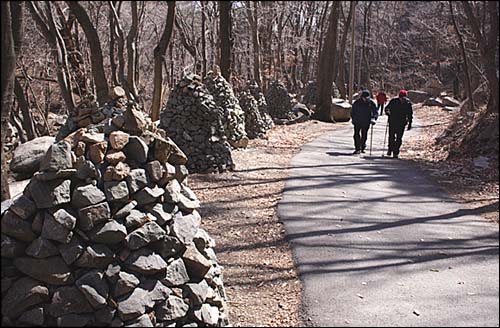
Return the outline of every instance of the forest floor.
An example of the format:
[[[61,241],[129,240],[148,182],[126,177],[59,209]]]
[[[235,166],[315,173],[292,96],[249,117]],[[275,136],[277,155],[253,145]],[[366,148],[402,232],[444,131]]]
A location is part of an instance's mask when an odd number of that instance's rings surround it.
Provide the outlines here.
[[[229,302],[229,317],[233,326],[304,326],[300,318],[301,284],[294,266],[289,244],[286,240],[283,226],[276,213],[276,206],[281,197],[291,157],[300,150],[300,146],[336,128],[336,125],[314,121],[288,126],[277,126],[268,132],[268,140],[251,140],[247,149],[233,151],[233,159],[236,165],[236,171],[210,175],[190,174],[189,183],[202,202],[201,210],[203,226],[217,242],[216,251],[219,263],[224,267],[224,282]],[[418,133],[404,141],[401,153],[402,158],[431,173],[436,182],[458,201],[473,209],[486,219],[498,222],[498,162],[490,163],[489,169],[476,166],[473,160],[465,156],[452,161],[446,159],[449,150],[436,144],[435,140],[446,128],[453,118],[453,114],[434,107],[415,105],[415,116],[421,126]]]

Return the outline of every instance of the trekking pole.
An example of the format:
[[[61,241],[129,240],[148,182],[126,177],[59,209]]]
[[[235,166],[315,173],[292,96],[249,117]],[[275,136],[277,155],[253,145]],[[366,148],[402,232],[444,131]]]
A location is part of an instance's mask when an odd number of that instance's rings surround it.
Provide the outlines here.
[[[382,157],[384,157],[385,151],[385,145],[386,139],[388,128],[388,120],[386,121],[386,125],[385,132],[383,142]]]
[[[372,150],[373,134],[373,125],[375,124],[371,124],[371,130],[370,145],[370,155],[369,153],[370,157],[372,154]]]

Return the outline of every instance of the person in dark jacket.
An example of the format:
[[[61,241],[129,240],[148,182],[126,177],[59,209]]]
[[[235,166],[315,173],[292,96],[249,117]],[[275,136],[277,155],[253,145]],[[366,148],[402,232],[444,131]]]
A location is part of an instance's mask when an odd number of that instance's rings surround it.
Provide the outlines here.
[[[378,117],[378,111],[375,103],[370,97],[370,92],[367,90],[363,90],[359,98],[353,103],[351,111],[351,115],[352,123],[354,126],[354,139],[355,149],[354,154],[365,153],[366,143],[367,137],[370,124],[374,124]]]
[[[412,104],[407,95],[407,91],[403,89],[399,91],[399,96],[391,99],[385,110],[386,114],[388,115],[389,129],[388,143],[389,147],[387,154],[389,156],[393,156],[394,158],[398,158],[405,128],[406,125],[408,125],[407,129],[410,130],[412,127],[413,113]]]

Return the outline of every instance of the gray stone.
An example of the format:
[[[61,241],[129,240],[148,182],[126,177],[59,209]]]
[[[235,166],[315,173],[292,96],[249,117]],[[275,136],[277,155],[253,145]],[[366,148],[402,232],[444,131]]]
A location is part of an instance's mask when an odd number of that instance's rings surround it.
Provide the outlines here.
[[[18,216],[9,210],[5,212],[5,213],[1,219],[1,232],[20,241],[29,242],[37,238],[31,229],[31,224],[27,221],[22,219]]]
[[[157,182],[158,182],[162,179],[165,172],[165,169],[161,163],[157,160],[150,162],[146,166],[148,174],[152,181]]]
[[[200,309],[194,311],[194,315],[197,320],[208,326],[213,326],[217,325],[219,318],[219,309],[216,307],[212,306],[208,304],[203,304]]]
[[[44,218],[45,214],[42,212],[37,212],[33,220],[32,225],[32,229],[35,233],[39,235],[42,231]]]
[[[138,317],[145,313],[146,307],[153,307],[154,303],[148,296],[148,291],[140,288],[135,288],[132,293],[127,296],[121,300],[118,301],[118,314],[122,320],[127,321]]]
[[[109,264],[105,272],[106,277],[112,286],[117,284],[116,283],[118,278],[119,273],[121,272],[121,268],[120,265],[116,264]]]
[[[181,286],[189,281],[189,277],[184,263],[182,259],[178,258],[171,262],[167,267],[165,277],[161,279],[161,282],[170,287],[175,286]]]
[[[145,246],[152,242],[158,241],[166,235],[166,232],[155,222],[148,222],[141,227],[135,230],[125,237],[125,245],[131,249],[135,250]]]
[[[413,103],[419,103],[423,102],[431,96],[430,94],[424,91],[416,90],[408,90],[408,97],[411,101]]]
[[[115,244],[119,243],[124,240],[127,234],[126,227],[115,220],[110,220],[112,221],[107,222],[102,226],[96,227],[92,232],[91,230],[90,236],[91,240],[97,243],[108,244]]]
[[[149,291],[148,297],[154,302],[155,302],[155,305],[160,303],[164,301],[172,294],[172,290],[156,279],[151,279],[143,282],[139,287],[145,290]]]
[[[1,257],[10,258],[12,258],[20,256],[24,254],[26,248],[25,244],[20,242],[15,239],[1,233]]]
[[[53,172],[65,169],[69,169],[73,167],[72,166],[71,145],[64,141],[59,141],[59,142],[52,144],[45,155],[41,161],[40,166],[40,171],[51,171]]]
[[[59,179],[66,179],[70,178],[76,174],[77,173],[77,169],[61,169],[63,170],[53,171],[37,172],[32,176],[40,181],[49,181]]]
[[[442,96],[442,102],[444,106],[452,107],[456,107],[460,106],[460,101],[457,100],[453,98],[448,96],[444,96],[443,98]]]
[[[18,319],[18,323],[23,325],[32,326],[42,326],[44,323],[44,308],[42,307],[38,307],[22,313]]]
[[[85,247],[82,241],[79,237],[75,236],[73,236],[71,240],[68,244],[60,244],[58,247],[60,253],[64,261],[69,265],[73,263],[83,252],[85,248]]]
[[[191,243],[195,235],[200,224],[200,220],[198,215],[192,214],[187,215],[183,216],[178,215],[174,216],[173,223],[171,227],[172,233],[175,236],[184,244],[187,245]]]
[[[75,228],[76,224],[76,218],[69,213],[65,210],[63,209],[59,209],[52,214],[53,217],[56,222],[65,228],[69,230],[73,230]]]
[[[138,286],[140,282],[140,281],[135,275],[122,271],[120,272],[119,272],[117,276],[118,278],[115,284],[114,293],[114,297],[118,297],[126,294],[134,290],[136,286]]]
[[[14,150],[12,160],[10,163],[10,168],[12,172],[29,174],[30,175],[37,171],[40,167],[40,163],[45,154],[50,147],[55,141],[55,137],[46,136],[42,137],[39,137],[25,143],[21,144]]]
[[[104,277],[104,273],[100,271],[96,270],[92,270],[84,275],[76,281],[76,285],[78,288],[84,295],[93,308],[97,309],[104,308],[107,304],[107,300],[109,293],[109,288],[107,283]]]
[[[144,314],[139,317],[133,320],[132,320],[125,325],[127,327],[154,327],[153,323],[152,323],[149,315],[148,314]]]
[[[143,139],[137,136],[130,136],[129,141],[123,150],[129,160],[134,161],[139,164],[145,163],[147,159],[148,149],[147,145]]]
[[[36,259],[28,257],[22,257],[14,259],[14,264],[17,269],[27,275],[35,279],[54,285],[63,285],[73,283],[73,277],[69,268],[63,260],[59,257],[52,257],[41,259]]]
[[[7,292],[15,281],[17,280],[17,277],[3,277],[1,280],[1,294],[3,294]]]
[[[71,180],[54,180],[46,182],[39,181],[38,179],[32,179],[28,187],[32,196],[32,197],[36,204],[38,209],[42,209],[54,207],[63,204],[71,202],[70,191]]]
[[[156,242],[151,244],[151,248],[160,254],[163,258],[167,258],[174,257],[183,251],[184,251],[185,247],[183,243],[181,243],[179,239],[173,236],[168,235],[164,237],[160,240]]]
[[[134,198],[138,203],[139,206],[141,206],[152,203],[156,202],[157,198],[161,196],[165,193],[164,189],[157,186],[153,187],[155,188],[146,187],[134,194]]]
[[[13,203],[13,201],[12,199],[8,199],[3,201],[0,203],[0,216],[4,216],[2,215],[11,207]]]
[[[98,204],[89,206],[79,209],[79,214],[78,227],[83,230],[87,231],[91,230],[95,226],[102,222],[109,220],[111,216],[109,206],[107,202],[103,202]]]
[[[190,210],[197,209],[200,207],[200,202],[196,199],[197,200],[193,200],[187,197],[183,194],[181,194],[183,193],[179,194],[179,199],[178,204],[179,208],[186,210]]]
[[[147,186],[148,182],[145,169],[134,169],[130,171],[129,175],[126,179],[128,186],[129,189],[131,193],[134,193],[143,188]]]
[[[39,283],[39,282],[27,277],[23,277],[15,282],[2,299],[2,316],[16,317],[27,309],[35,305],[49,300],[49,292],[47,288]]]
[[[189,305],[184,302],[181,298],[174,296],[170,296],[167,300],[155,308],[156,316],[158,320],[163,321],[171,321],[179,319],[185,316],[189,309]]]
[[[76,177],[82,180],[91,179],[99,179],[101,175],[100,173],[95,166],[95,165],[92,161],[88,160],[85,160],[83,157],[83,160],[77,160],[76,167],[77,171],[76,173]]]
[[[165,201],[171,203],[175,203],[179,202],[181,191],[181,186],[178,181],[176,179],[169,181],[169,182],[165,187],[165,192],[164,197]]]
[[[124,115],[125,121],[123,128],[123,130],[136,135],[141,135],[146,127],[146,121],[143,113],[139,110],[134,108],[134,105],[129,103],[126,110]]]
[[[209,293],[210,288],[208,284],[205,280],[203,280],[199,283],[190,283],[186,284],[186,289],[190,298],[194,305],[200,305],[205,302]]]
[[[211,247],[215,247],[215,242],[204,229],[200,228],[199,228],[196,233],[193,239],[193,241],[199,251],[202,252],[207,248]]]
[[[147,214],[137,210],[133,209],[130,213],[125,219],[125,225],[129,230],[141,226],[147,222],[152,220]]]
[[[12,204],[9,209],[16,214],[22,219],[27,219],[34,215],[36,212],[36,206],[34,202],[30,199],[24,195],[20,195],[19,197],[14,198]]]
[[[193,279],[202,279],[212,266],[212,262],[197,250],[193,243],[186,247],[186,250],[182,256],[189,276]]]
[[[48,307],[48,313],[53,316],[56,317],[66,314],[77,313],[75,314],[84,313],[90,313],[95,311],[88,302],[84,295],[74,286],[65,286],[57,289],[54,293],[52,297],[51,303]]]
[[[83,253],[75,263],[76,266],[82,267],[101,268],[105,268],[112,262],[115,257],[115,255],[109,248],[104,245],[100,244],[91,245],[87,246]]]
[[[95,312],[95,315],[96,323],[100,324],[109,325],[112,321],[116,311],[115,309],[108,306],[108,307],[103,308]]]
[[[57,327],[83,327],[88,325],[93,320],[93,316],[92,315],[84,314],[86,315],[78,314],[67,314],[61,316],[57,318],[56,323]]]
[[[46,239],[54,240],[65,244],[69,243],[73,236],[73,232],[62,225],[55,219],[53,215],[47,213],[44,220],[42,230],[41,236]]]
[[[137,201],[133,200],[132,201],[128,203],[118,210],[113,216],[116,219],[120,219],[125,217],[129,215],[133,209],[137,206]]]
[[[146,275],[151,275],[162,272],[167,268],[167,264],[160,255],[155,253],[151,250],[147,248],[143,248],[138,250],[131,253],[125,261],[125,263],[130,270],[136,272]]]
[[[89,133],[85,133],[80,140],[86,143],[96,143],[103,142],[105,139],[105,134],[103,133],[87,132]]]
[[[175,165],[175,169],[174,178],[180,183],[182,183],[188,175],[189,173],[187,167],[184,165]]]
[[[109,138],[110,143],[112,148],[116,150],[121,150],[126,146],[129,141],[129,134],[126,133],[122,131],[115,131],[110,133]]]
[[[41,237],[41,236],[36,239],[27,247],[26,252],[27,255],[37,258],[44,258],[60,254],[58,248],[52,243],[48,240]]]
[[[109,182],[104,182],[104,187],[106,198],[109,202],[126,201],[129,199],[129,191],[127,187],[127,183],[124,181],[113,181]]]
[[[155,206],[149,206],[145,207],[149,213],[150,213],[156,218],[156,222],[161,226],[164,226],[168,221],[169,223],[172,219],[172,214],[170,213],[165,212],[164,208],[163,210],[163,205],[159,203],[157,203],[153,205]]]
[[[72,205],[78,208],[82,208],[97,204],[106,200],[106,196],[100,189],[90,183],[89,185],[80,186],[76,187],[73,193],[72,198]]]

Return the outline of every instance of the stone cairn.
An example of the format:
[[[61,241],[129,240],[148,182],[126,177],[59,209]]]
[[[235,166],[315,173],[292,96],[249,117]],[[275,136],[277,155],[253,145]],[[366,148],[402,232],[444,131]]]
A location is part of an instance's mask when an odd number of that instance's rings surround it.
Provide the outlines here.
[[[249,91],[242,91],[239,96],[239,100],[241,107],[245,113],[245,127],[247,134],[250,139],[262,138],[266,138],[266,132],[268,129],[268,125],[266,121],[262,116],[259,110],[258,104],[256,100]]]
[[[235,96],[231,86],[219,72],[217,70],[208,72],[203,81],[207,89],[213,97],[216,105],[220,107],[223,113],[223,123],[228,142],[235,148],[245,148],[248,144],[248,140],[245,128],[245,114],[241,108],[238,100]]]
[[[303,92],[303,98],[302,102],[309,108],[315,107],[316,105],[316,100],[317,86],[315,81],[309,81]],[[335,83],[333,83],[332,88],[332,98],[340,98],[340,93]]]
[[[224,131],[222,109],[215,104],[213,97],[203,85],[199,76],[194,74],[186,74],[173,89],[165,107],[161,114],[160,125],[188,157],[187,166],[190,172],[208,173],[213,172],[222,172],[228,169],[234,169],[234,164],[231,155],[231,149]]]
[[[82,127],[51,146],[43,158],[40,168],[22,194],[17,198],[2,203],[1,216],[1,228],[2,326],[121,326],[163,327],[226,326],[228,322],[222,278],[222,269],[217,263],[214,251],[214,241],[200,226],[199,201],[187,185],[186,155],[160,129],[148,128],[142,113],[129,104],[124,113],[105,120],[103,133],[88,127]]]
[[[247,84],[247,89],[257,102],[258,107],[262,118],[263,118],[266,129],[271,129],[274,125],[273,121],[269,113],[267,104],[266,99],[261,89],[256,81],[249,81]]]
[[[288,92],[284,84],[278,81],[274,81],[270,83],[265,96],[268,106],[269,113],[274,120],[279,119],[293,119],[294,115],[291,111],[293,107],[293,98]]]

